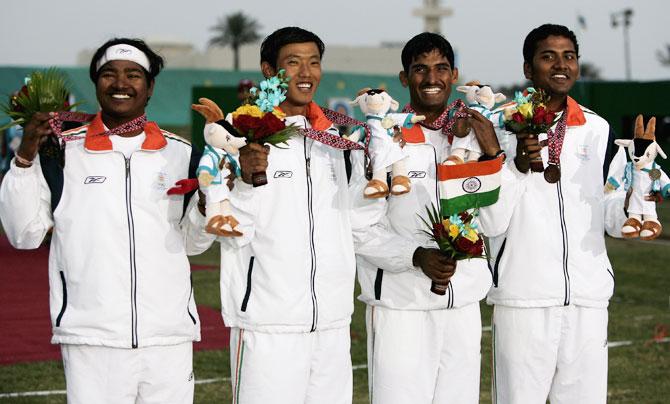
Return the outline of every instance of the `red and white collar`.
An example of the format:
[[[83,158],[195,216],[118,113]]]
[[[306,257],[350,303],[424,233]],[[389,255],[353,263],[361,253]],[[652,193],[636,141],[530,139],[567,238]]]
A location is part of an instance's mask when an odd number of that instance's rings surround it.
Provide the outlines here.
[[[112,143],[108,136],[99,136],[106,131],[101,116],[99,112],[89,125],[84,143],[84,148],[89,151],[99,152],[112,151],[113,147]],[[146,137],[141,147],[142,150],[146,150],[153,151],[162,149],[168,144],[160,129],[155,122],[147,122],[144,127]]]

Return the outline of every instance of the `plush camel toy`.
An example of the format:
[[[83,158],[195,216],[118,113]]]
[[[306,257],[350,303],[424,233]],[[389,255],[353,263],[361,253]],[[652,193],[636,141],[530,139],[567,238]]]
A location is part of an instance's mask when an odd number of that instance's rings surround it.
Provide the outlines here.
[[[246,144],[246,140],[238,135],[236,130],[229,123],[225,121],[223,112],[216,103],[206,98],[199,98],[199,104],[193,104],[191,108],[201,114],[206,120],[204,131],[205,149],[199,163],[196,173],[201,190],[206,194],[206,232],[226,237],[238,237],[243,234],[237,228],[239,223],[232,214],[232,210],[228,198],[230,190],[225,179],[231,174],[239,177],[240,173],[239,165],[234,157],[238,155],[238,150]]]
[[[387,167],[391,167],[392,178],[390,191],[391,195],[400,195],[410,192],[411,186],[403,160],[406,156],[402,150],[402,137],[399,127],[411,127],[416,123],[424,120],[425,116],[408,113],[389,113],[389,110],[397,111],[399,104],[387,92],[381,89],[374,89],[366,88],[359,91],[357,98],[350,102],[353,106],[358,105],[366,117],[366,121],[370,129],[371,135],[369,147],[373,174],[364,191],[364,198],[377,198],[386,197],[390,192],[386,180]],[[359,140],[363,130],[354,132],[348,139],[355,142]]]
[[[650,119],[645,129],[642,115],[638,115],[635,122],[634,139],[615,139],[616,144],[626,148],[631,160],[625,167],[623,180],[625,188],[628,192],[628,218],[622,228],[622,235],[626,238],[634,238],[638,237],[643,240],[652,240],[658,237],[662,231],[662,227],[657,218],[656,208],[655,204],[664,198],[670,197],[670,180],[667,174],[661,170],[659,165],[654,161],[658,154],[665,159],[667,156],[656,142],[655,137],[655,116]]]
[[[496,103],[500,103],[507,98],[501,93],[494,93],[490,86],[482,85],[477,81],[472,81],[456,88],[457,91],[465,94],[467,106],[479,112],[485,117],[493,122],[495,128],[500,128],[504,126],[502,112],[493,113],[492,110]],[[473,132],[470,130],[466,135],[460,136],[456,133],[452,143],[451,154],[443,163],[449,165],[461,164],[465,162],[477,161],[481,155],[481,150]]]

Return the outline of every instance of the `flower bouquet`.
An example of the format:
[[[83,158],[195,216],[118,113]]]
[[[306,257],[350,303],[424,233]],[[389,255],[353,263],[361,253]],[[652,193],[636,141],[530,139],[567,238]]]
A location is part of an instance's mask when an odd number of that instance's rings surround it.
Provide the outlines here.
[[[478,231],[478,227],[474,220],[477,215],[477,210],[465,211],[443,218],[442,212],[435,208],[435,205],[430,208],[426,207],[428,219],[421,217],[428,230],[422,230],[433,241],[437,244],[439,249],[447,256],[457,261],[474,258],[485,258],[484,251],[484,243],[482,237]],[[431,286],[431,292],[444,296],[447,287],[433,283]]]
[[[513,106],[504,109],[504,120],[505,128],[516,135],[518,140],[536,136],[541,133],[546,133],[553,125],[557,115],[553,112],[547,110],[546,105],[549,98],[543,90],[537,90],[530,87],[522,92],[516,92]],[[530,169],[535,172],[541,172],[545,169],[541,158],[539,156],[529,161]]]
[[[251,95],[244,104],[232,112],[232,125],[242,137],[246,138],[247,143],[268,144],[280,148],[280,144],[287,144],[288,139],[299,133],[299,128],[292,125],[286,126],[284,121],[285,115],[278,107],[280,103],[284,101],[290,78],[285,75],[285,70],[281,69],[277,75],[260,82],[259,88],[253,87],[250,90]],[[255,187],[267,184],[267,177],[265,172],[252,173],[252,183]]]
[[[25,83],[19,91],[10,97],[9,102],[0,106],[2,112],[13,121],[1,127],[0,130],[16,125],[25,126],[36,112],[52,112],[69,111],[78,104],[69,104],[68,99],[70,93],[67,81],[63,73],[55,68],[50,68],[44,71],[36,71],[32,73],[25,79]]]

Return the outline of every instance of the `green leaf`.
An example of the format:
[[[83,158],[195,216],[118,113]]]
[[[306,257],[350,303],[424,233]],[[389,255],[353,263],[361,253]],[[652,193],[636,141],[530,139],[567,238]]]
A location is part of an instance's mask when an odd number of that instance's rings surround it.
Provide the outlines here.
[[[30,74],[26,87],[27,94],[19,89],[18,94],[12,96],[10,102],[0,105],[2,112],[13,120],[12,125],[17,124],[23,124],[29,121],[36,112],[56,112],[73,109],[77,104],[66,106],[67,99],[70,93],[69,84],[64,74],[56,68],[53,67],[43,71],[36,71]]]

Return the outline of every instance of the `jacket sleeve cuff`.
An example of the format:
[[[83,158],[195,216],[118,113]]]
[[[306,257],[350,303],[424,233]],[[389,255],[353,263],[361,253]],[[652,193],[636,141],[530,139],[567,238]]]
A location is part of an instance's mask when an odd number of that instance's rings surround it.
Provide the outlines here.
[[[424,246],[420,244],[410,244],[407,246],[407,250],[406,252],[405,250],[407,267],[412,270],[420,271],[422,270],[419,266],[415,266],[413,262],[413,256],[417,249]]]
[[[33,175],[37,173],[39,169],[38,167],[39,165],[35,163],[28,167],[19,167],[16,163],[16,158],[12,158],[11,164],[10,165],[10,169],[14,175],[19,176],[28,176]]]

